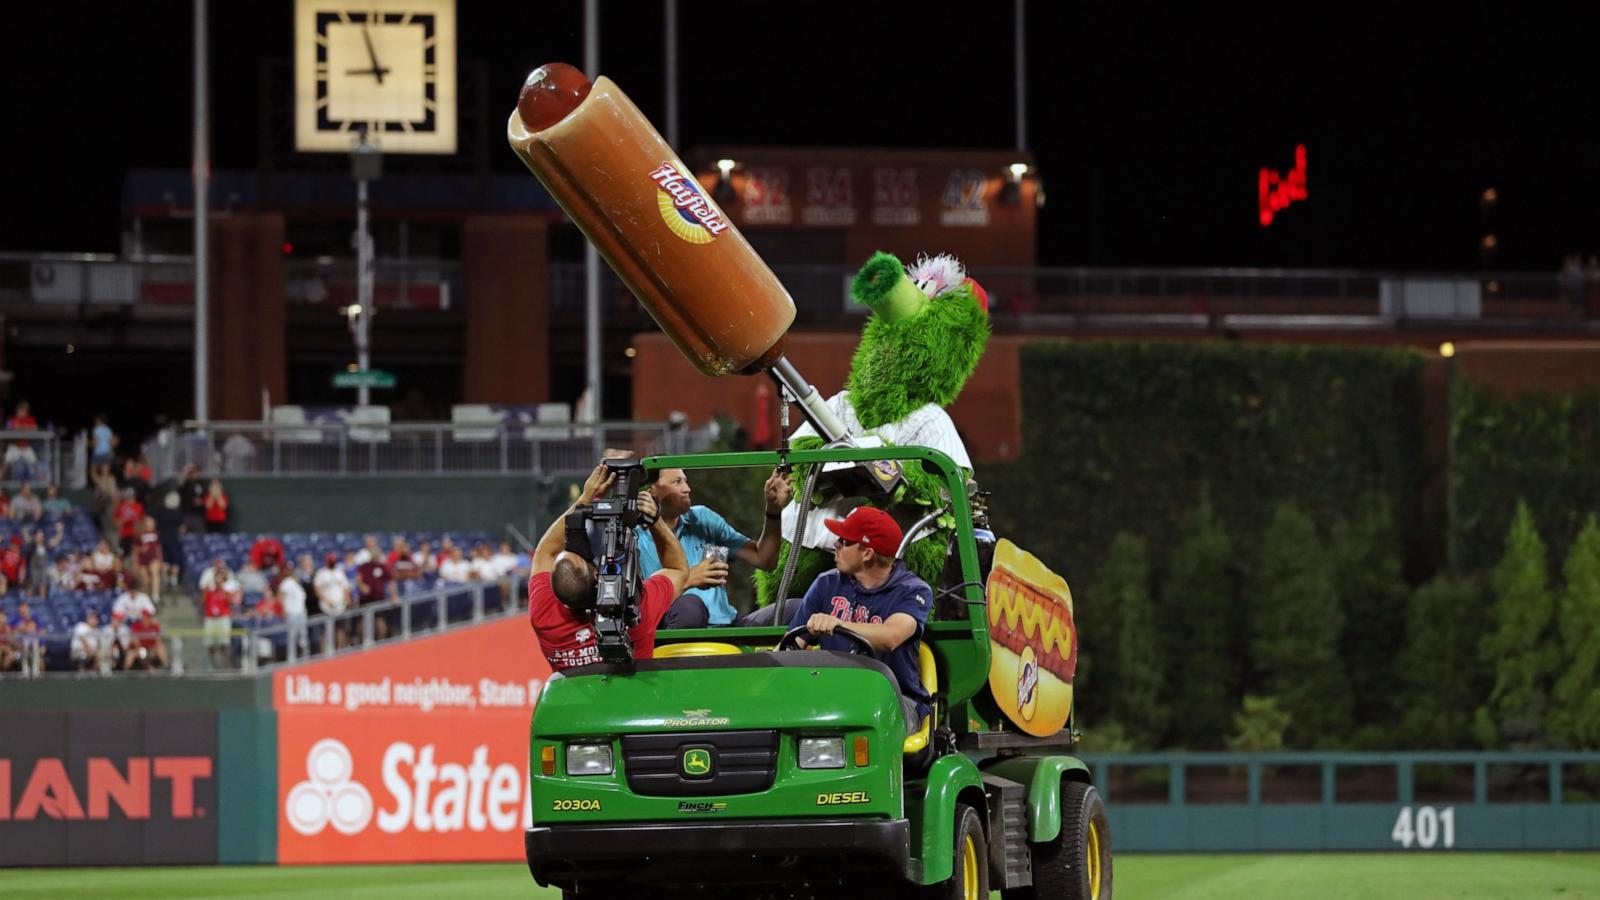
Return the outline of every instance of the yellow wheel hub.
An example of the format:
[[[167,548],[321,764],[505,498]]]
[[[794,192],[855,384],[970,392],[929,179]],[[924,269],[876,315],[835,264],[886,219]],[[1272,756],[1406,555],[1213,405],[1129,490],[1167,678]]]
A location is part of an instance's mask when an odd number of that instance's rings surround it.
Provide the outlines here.
[[[988,900],[979,896],[979,885],[978,858],[976,845],[972,836],[968,834],[963,841],[962,868],[963,895],[964,900]]]
[[[1094,898],[1099,898],[1101,894],[1101,855],[1100,832],[1095,822],[1091,819],[1089,826],[1086,853],[1087,858],[1086,862],[1089,884],[1089,897]]]

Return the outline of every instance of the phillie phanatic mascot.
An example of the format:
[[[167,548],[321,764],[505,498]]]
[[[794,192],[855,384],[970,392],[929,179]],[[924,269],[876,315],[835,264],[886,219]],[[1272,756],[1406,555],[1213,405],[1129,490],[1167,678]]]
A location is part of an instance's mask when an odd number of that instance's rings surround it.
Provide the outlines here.
[[[908,268],[892,255],[879,252],[858,272],[851,285],[852,298],[872,309],[851,365],[846,389],[827,400],[858,445],[921,445],[944,452],[970,477],[972,463],[945,407],[954,401],[977,366],[990,333],[986,293],[951,255],[924,257]],[[795,571],[785,594],[800,597],[818,574],[832,567],[833,536],[824,526],[824,519],[844,517],[862,499],[820,496],[814,491]],[[868,501],[888,508],[904,528],[941,505],[939,481],[914,460],[904,463],[905,482],[893,496]],[[906,548],[907,566],[931,585],[938,585],[954,522],[948,515]],[[772,604],[790,553],[802,493],[797,484],[793,500],[783,512],[784,543],[774,572],[756,572],[758,604]],[[808,423],[795,431],[790,442],[794,449],[815,449],[824,443]]]

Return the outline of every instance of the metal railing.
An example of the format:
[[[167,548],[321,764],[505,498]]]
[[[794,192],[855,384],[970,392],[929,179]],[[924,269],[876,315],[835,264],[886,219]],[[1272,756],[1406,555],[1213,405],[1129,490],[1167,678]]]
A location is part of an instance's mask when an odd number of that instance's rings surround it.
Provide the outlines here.
[[[149,255],[134,257],[121,257],[109,254],[17,253],[0,253],[0,301],[73,305],[85,303],[108,304],[168,303],[193,304],[193,264],[190,256]]]
[[[173,472],[192,462],[205,472],[234,476],[533,474],[581,474],[590,471],[606,447],[632,451],[636,457],[694,451],[704,439],[699,433],[673,423],[628,421],[579,424],[344,423],[265,424],[258,422],[189,422],[171,447]]]
[[[1096,267],[978,267],[972,273],[990,294],[991,314],[999,320],[1025,324],[1037,316],[1130,317],[1178,326],[1201,324],[1209,317],[1228,315],[1368,316],[1378,325],[1404,318],[1519,318],[1565,323],[1600,318],[1600,272],[1440,272],[1325,269]],[[47,303],[190,304],[193,292],[192,260],[189,256],[0,253],[0,301]],[[459,260],[386,258],[376,262],[375,304],[380,308],[449,309],[468,304]],[[777,265],[771,267],[795,300],[798,323],[818,325],[846,322],[865,311],[847,296],[853,265]],[[346,259],[290,260],[285,263],[285,293],[288,303],[342,306],[355,300],[355,262]],[[551,306],[558,318],[581,316],[584,292],[583,266],[556,260],[550,265]],[[608,321],[618,327],[648,327],[648,317],[608,267],[602,271],[602,305]]]
[[[432,259],[406,260],[378,258],[374,266],[373,302],[378,309],[422,309],[445,310],[460,305],[463,299],[462,282],[462,267],[459,262]],[[356,302],[358,267],[355,260],[317,260],[291,260],[285,263],[285,288],[287,301],[292,304],[342,307]]]
[[[1119,846],[1123,850],[1201,852],[1267,850],[1308,850],[1591,849],[1600,843],[1600,751],[1507,752],[1424,751],[1420,752],[1331,752],[1082,754],[1105,799]]]
[[[368,604],[336,615],[317,615],[300,623],[285,621],[268,625],[247,624],[244,645],[239,656],[240,670],[247,673],[266,671],[314,659],[327,658],[390,642],[405,641],[521,612],[524,598],[516,588],[527,582],[528,570],[516,570],[499,579],[436,586],[431,590],[385,602]],[[379,621],[384,621],[387,634],[380,635]]]
[[[299,622],[281,619],[263,623],[247,614],[235,616],[227,638],[226,664],[218,666],[214,657],[199,667],[185,657],[186,637],[191,648],[202,643],[209,654],[213,638],[200,628],[165,629],[159,632],[114,634],[109,625],[98,628],[96,655],[82,671],[72,653],[73,632],[41,632],[36,635],[8,635],[11,649],[20,664],[19,673],[0,672],[0,677],[114,677],[128,673],[123,667],[130,651],[139,662],[147,658],[138,649],[146,644],[164,646],[168,665],[144,670],[161,675],[181,676],[199,671],[256,673],[313,659],[328,658],[395,641],[405,641],[508,615],[517,615],[525,609],[523,590],[530,572],[521,568],[496,579],[439,585],[432,589],[386,602],[366,604],[336,615],[316,615]]]

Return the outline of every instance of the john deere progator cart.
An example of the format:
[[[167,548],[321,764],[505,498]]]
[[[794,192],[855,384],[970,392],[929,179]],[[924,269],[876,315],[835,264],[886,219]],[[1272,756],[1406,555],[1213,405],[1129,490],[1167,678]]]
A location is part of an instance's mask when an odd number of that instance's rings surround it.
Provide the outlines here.
[[[795,450],[781,461],[796,465],[890,461],[923,467],[947,482],[948,514],[958,523],[945,585],[932,585],[936,598],[920,649],[921,679],[936,699],[935,711],[908,737],[895,678],[865,645],[850,653],[797,649],[796,636],[782,627],[660,631],[656,657],[629,665],[599,664],[570,670],[547,683],[531,721],[530,760],[533,825],[524,836],[528,865],[539,884],[557,885],[567,898],[692,896],[821,897],[937,896],[977,900],[997,888],[1005,898],[1110,898],[1113,858],[1105,810],[1084,763],[1074,757],[1070,683],[1077,643],[1067,588],[1029,555],[1001,541],[990,572],[975,537],[970,489],[949,457],[924,447]],[[780,462],[777,452],[652,457],[649,468],[772,467]]]

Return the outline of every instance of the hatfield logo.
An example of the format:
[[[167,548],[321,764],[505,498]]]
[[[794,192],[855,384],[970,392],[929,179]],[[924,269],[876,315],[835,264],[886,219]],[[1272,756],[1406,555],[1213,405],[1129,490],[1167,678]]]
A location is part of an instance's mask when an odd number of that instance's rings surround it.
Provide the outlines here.
[[[705,194],[695,179],[672,161],[666,161],[648,175],[658,186],[658,208],[664,222],[674,234],[686,241],[697,244],[709,243],[729,227],[729,222]]]
[[[14,807],[11,801],[12,759],[0,759],[0,820],[28,821],[41,817],[60,820],[109,820],[113,802],[126,819],[143,820],[152,819],[151,798],[152,779],[168,779],[171,789],[170,818],[191,819],[205,816],[205,810],[195,806],[196,782],[212,777],[213,760],[203,756],[161,756],[157,757],[129,757],[121,768],[109,757],[88,757],[82,795],[76,790],[61,758],[40,758],[28,776]]]
[[[323,739],[313,746],[307,758],[307,772],[309,780],[298,783],[289,793],[285,809],[286,816],[293,830],[308,836],[318,834],[330,823],[340,833],[348,835],[358,834],[367,827],[373,815],[373,805],[370,793],[364,786],[350,780],[353,773],[353,760],[347,747],[336,739]]]

